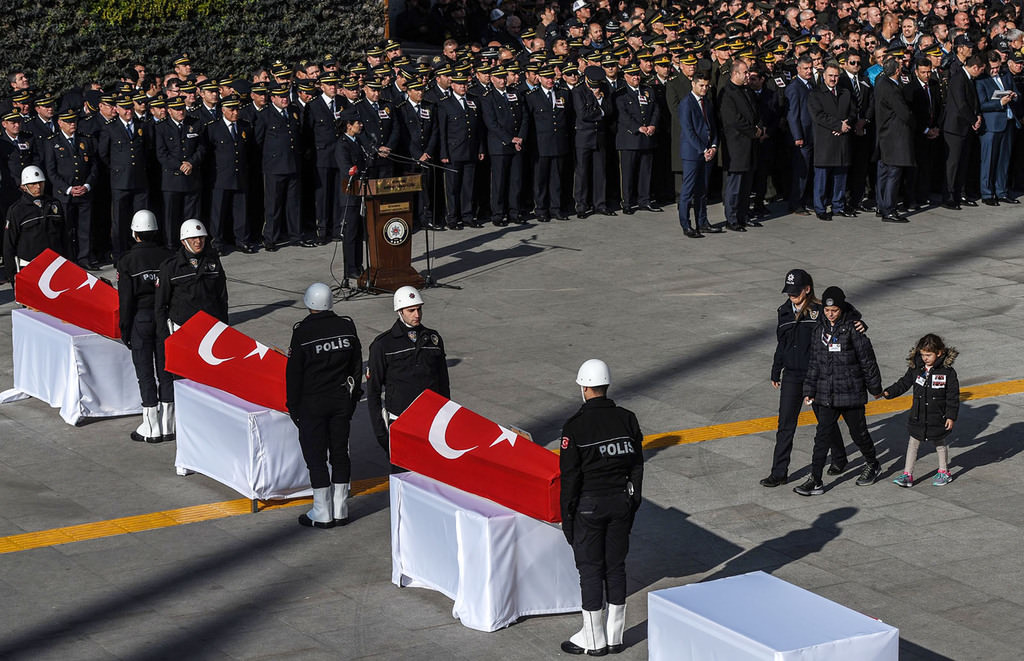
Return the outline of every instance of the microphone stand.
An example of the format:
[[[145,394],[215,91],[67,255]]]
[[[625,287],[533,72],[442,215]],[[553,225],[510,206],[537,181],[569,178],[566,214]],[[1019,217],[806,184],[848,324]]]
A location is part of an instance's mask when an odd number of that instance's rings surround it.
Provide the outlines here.
[[[429,237],[431,231],[423,227],[423,233],[425,244],[426,270],[424,276],[424,289],[437,288],[444,288],[460,290],[463,287],[442,283],[432,276],[432,257]],[[392,153],[388,156],[397,162],[404,163],[428,171],[456,172],[456,170],[439,164],[423,161],[406,156]],[[432,210],[437,210],[436,197],[431,198]],[[439,177],[444,175],[439,172]],[[435,192],[432,187],[431,193]],[[428,194],[424,189],[423,193]]]

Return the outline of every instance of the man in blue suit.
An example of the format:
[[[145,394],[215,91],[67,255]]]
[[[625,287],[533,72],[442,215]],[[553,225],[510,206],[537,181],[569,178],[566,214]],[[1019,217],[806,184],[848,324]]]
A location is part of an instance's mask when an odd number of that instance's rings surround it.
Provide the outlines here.
[[[982,118],[982,127],[980,136],[981,192],[984,204],[997,207],[1000,202],[1018,205],[1019,201],[1009,196],[1007,184],[1014,131],[1019,124],[1020,95],[1010,74],[1002,70],[1002,59],[999,53],[993,50],[988,53],[988,76],[975,80]],[[996,92],[1009,92],[996,99],[992,98]]]
[[[682,164],[682,184],[678,206],[680,223],[686,236],[690,238],[703,238],[703,232],[719,233],[724,230],[710,226],[707,215],[707,191],[710,168],[709,163],[716,157],[718,136],[714,110],[710,106],[710,100],[707,96],[710,80],[709,73],[701,71],[694,75],[691,92],[680,101],[677,113],[680,129],[680,157]],[[689,223],[689,207],[692,203],[694,211],[694,226]]]
[[[787,118],[790,132],[793,142],[793,168],[792,179],[793,185],[789,202],[791,212],[800,215],[810,215],[809,206],[808,183],[810,178],[813,156],[813,121],[808,108],[808,98],[814,86],[813,69],[813,61],[810,56],[805,54],[797,60],[797,75],[785,89],[788,107]]]

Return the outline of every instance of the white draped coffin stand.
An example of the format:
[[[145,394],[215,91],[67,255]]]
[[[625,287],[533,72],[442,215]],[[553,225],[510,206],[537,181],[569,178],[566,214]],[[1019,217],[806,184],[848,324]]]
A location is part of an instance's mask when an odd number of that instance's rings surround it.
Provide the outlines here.
[[[39,399],[60,410],[60,416],[72,426],[85,418],[122,416],[141,413],[141,398],[130,352],[121,342],[65,322],[45,313],[28,309],[14,309],[11,314],[13,355],[14,387],[0,395],[1,401],[15,401],[25,395]]]
[[[898,661],[899,633],[897,629],[763,572],[753,573],[651,592],[648,597],[649,660],[681,661]]]
[[[188,380],[175,380],[175,410],[177,443],[175,465],[203,474],[228,486],[254,501],[300,497],[312,495],[308,474],[298,440],[297,429],[289,417],[283,413],[244,400],[224,391]]]
[[[571,550],[558,525],[539,521],[498,504],[416,473],[403,473],[390,476],[392,556],[392,583],[401,586],[426,587],[440,592],[454,600],[453,615],[469,628],[489,632],[508,626],[522,616],[580,611],[581,605],[579,581]]]

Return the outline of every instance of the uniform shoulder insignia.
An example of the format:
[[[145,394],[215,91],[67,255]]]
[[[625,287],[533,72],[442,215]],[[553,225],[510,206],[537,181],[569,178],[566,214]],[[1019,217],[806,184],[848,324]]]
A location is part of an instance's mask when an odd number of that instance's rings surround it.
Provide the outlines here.
[[[208,121],[205,126],[209,126],[215,124],[218,120],[216,119],[215,119]]]

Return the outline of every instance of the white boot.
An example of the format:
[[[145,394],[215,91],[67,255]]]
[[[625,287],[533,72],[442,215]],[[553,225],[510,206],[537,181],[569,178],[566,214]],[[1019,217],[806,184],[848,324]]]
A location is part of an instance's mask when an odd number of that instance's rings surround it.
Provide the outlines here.
[[[616,604],[608,604],[607,608],[606,633],[606,638],[608,646],[608,651],[614,655],[622,651],[622,644],[625,625],[625,604],[620,605]]]
[[[331,528],[335,525],[332,512],[333,506],[332,498],[333,486],[318,488],[313,488],[313,508],[306,513],[299,516],[298,520],[299,524],[308,527],[327,528]]]
[[[350,490],[350,484],[346,483],[342,484],[333,484],[333,520],[336,525],[343,526],[348,523],[348,506],[347,501]]]
[[[583,619],[583,628],[571,637],[569,641],[563,642],[561,648],[564,652],[572,654],[581,654],[585,653],[591,656],[602,656],[608,653],[605,624],[606,610],[602,608],[598,611],[582,611]]]
[[[143,407],[142,418],[142,423],[130,436],[133,441],[153,443],[160,443],[161,437],[158,407]]]
[[[159,434],[163,441],[174,441],[176,437],[175,420],[175,406],[174,402],[160,402],[159,407]]]

